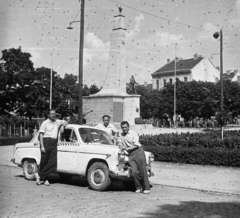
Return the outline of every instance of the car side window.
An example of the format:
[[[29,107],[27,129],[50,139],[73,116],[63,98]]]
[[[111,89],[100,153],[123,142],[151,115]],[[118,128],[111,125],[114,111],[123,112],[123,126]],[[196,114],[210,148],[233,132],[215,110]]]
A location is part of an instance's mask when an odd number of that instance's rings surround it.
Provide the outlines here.
[[[90,139],[89,129],[85,128],[80,128],[79,131],[81,138],[84,143],[91,143],[92,141],[91,137]]]
[[[77,142],[78,141],[77,138],[76,134],[74,130],[72,130],[69,140],[71,141],[69,142]]]
[[[60,142],[70,142],[70,138],[72,131],[72,129],[65,129],[63,133],[62,135],[61,133]]]

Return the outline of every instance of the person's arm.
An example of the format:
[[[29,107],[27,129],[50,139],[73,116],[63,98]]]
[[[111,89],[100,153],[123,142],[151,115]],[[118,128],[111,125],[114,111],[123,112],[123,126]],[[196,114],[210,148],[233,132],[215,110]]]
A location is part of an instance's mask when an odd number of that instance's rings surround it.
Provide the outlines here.
[[[66,120],[61,120],[61,122],[59,128],[59,132],[62,134],[63,133],[65,128],[68,123],[68,121]]]
[[[43,141],[43,133],[42,132],[38,133],[41,135],[39,135],[40,143],[40,151],[43,153],[45,153],[45,149]]]
[[[44,122],[43,122],[40,127],[39,132],[40,147],[40,151],[43,153],[45,153],[45,149],[43,141],[43,136],[45,132],[46,127],[46,123]]]
[[[133,132],[131,132],[132,136],[132,141],[131,142],[132,146],[126,148],[125,150],[128,152],[130,152],[140,147],[141,145],[139,142],[139,135],[138,137],[137,133]]]

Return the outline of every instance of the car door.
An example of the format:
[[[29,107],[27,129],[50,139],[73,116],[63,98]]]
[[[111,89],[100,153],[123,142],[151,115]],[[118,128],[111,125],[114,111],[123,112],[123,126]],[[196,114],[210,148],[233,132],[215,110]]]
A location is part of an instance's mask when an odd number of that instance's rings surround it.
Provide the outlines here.
[[[75,130],[76,129],[70,128],[66,128],[63,133],[59,138],[58,143],[57,163],[57,170],[58,172],[75,173],[77,174],[78,170],[78,160],[79,146],[80,146],[79,142],[78,135]]]
[[[103,145],[111,145],[113,144],[108,134],[104,131],[97,129],[89,128],[85,127],[83,128],[79,128],[79,133],[81,140],[80,139],[79,159],[79,170],[80,174],[84,174],[86,170],[88,164],[91,159],[100,159],[104,160],[108,157],[108,153]]]

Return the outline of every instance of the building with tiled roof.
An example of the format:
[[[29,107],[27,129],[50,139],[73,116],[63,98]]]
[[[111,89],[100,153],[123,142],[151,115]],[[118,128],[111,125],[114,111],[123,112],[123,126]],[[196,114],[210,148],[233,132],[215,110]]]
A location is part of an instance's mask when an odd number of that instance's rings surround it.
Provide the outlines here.
[[[226,71],[227,72],[223,74],[224,81],[225,80],[229,80],[233,82],[238,82],[240,85],[240,71],[239,73],[238,69],[230,69]]]
[[[196,81],[200,81],[215,82],[219,80],[220,75],[219,71],[213,64],[209,59],[203,57],[196,54],[195,54],[193,58],[188,59],[184,59],[176,58],[176,78],[182,81],[186,82],[195,80]],[[158,90],[162,88],[168,83],[172,84],[174,82],[175,72],[175,60],[170,61],[168,58],[167,63],[167,64],[162,67],[154,72],[152,75],[152,79],[153,89],[158,89]]]

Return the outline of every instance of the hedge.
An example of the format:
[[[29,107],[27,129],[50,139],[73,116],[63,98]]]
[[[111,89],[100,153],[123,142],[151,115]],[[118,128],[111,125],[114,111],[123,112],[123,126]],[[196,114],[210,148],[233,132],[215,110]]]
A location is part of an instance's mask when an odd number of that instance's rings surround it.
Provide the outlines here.
[[[178,163],[191,164],[208,165],[223,166],[240,167],[240,149],[222,149],[200,148],[188,148],[180,147],[148,146],[143,146],[146,151],[149,151],[153,153],[155,157],[155,161],[169,162]]]
[[[212,132],[194,133],[183,133],[179,134],[175,133],[168,134],[148,135],[144,135],[140,136],[140,141],[146,151],[152,152],[155,156],[155,160],[158,161],[178,163],[193,164],[207,165],[240,167],[240,131],[228,131],[224,132],[224,140],[222,141],[220,137],[220,131],[210,131]]]
[[[17,143],[27,142],[31,142],[30,141],[32,138],[31,134],[30,136],[20,137],[10,137],[12,138],[6,137],[0,138],[0,146],[13,145]]]
[[[148,146],[163,146],[170,147],[168,146],[184,147],[189,148],[193,147],[206,148],[224,148],[229,149],[240,148],[240,131],[226,131],[224,134],[224,140],[222,141],[220,137],[220,131],[210,131],[212,132],[200,133],[179,133],[181,134],[175,133],[166,134],[150,135],[142,135],[140,136],[140,140],[141,144]]]

